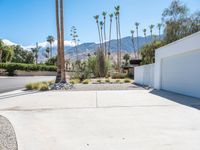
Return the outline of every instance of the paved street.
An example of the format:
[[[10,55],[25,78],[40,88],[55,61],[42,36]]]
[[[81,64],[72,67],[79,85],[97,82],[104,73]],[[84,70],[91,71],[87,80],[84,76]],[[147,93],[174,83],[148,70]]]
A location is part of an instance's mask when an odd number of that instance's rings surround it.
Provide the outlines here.
[[[15,90],[22,88],[24,88],[26,84],[33,82],[46,81],[53,80],[56,78],[52,76],[29,76],[27,77],[0,77],[0,93],[2,93]]]
[[[162,91],[136,90],[122,91],[80,91],[58,92],[29,92],[17,91],[4,94],[0,94],[0,115],[8,118],[12,124],[15,130],[18,142],[19,150],[64,150],[68,149],[73,150],[131,150],[135,149],[138,150],[200,150],[200,99],[193,98],[173,93]]]

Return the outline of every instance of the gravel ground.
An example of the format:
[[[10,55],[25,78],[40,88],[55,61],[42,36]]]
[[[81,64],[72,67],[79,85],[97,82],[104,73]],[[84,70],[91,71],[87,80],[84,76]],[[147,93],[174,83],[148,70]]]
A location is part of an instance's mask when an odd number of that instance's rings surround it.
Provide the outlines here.
[[[100,91],[109,90],[141,90],[139,89],[143,90],[142,89],[144,90],[144,88],[140,86],[134,85],[136,84],[129,83],[125,83],[123,84],[84,84],[86,85],[82,84],[77,84],[73,86],[75,87],[71,90],[76,91],[95,91],[102,90]]]
[[[0,116],[0,150],[16,150],[18,149],[17,146],[16,136],[13,128],[10,122],[4,117]]]

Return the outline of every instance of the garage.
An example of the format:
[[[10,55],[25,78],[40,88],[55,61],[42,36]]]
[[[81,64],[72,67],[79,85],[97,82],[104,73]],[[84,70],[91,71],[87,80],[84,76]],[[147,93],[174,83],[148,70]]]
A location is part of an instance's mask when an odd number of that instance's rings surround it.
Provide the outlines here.
[[[200,32],[196,33],[182,39],[167,45],[156,50],[155,58],[154,81],[154,88],[159,90],[160,89],[161,89],[182,94],[194,97],[200,98]]]
[[[194,51],[181,54],[164,58],[162,59],[161,74],[161,89],[162,89],[183,94],[196,97],[200,97],[200,50],[196,50],[198,51]]]

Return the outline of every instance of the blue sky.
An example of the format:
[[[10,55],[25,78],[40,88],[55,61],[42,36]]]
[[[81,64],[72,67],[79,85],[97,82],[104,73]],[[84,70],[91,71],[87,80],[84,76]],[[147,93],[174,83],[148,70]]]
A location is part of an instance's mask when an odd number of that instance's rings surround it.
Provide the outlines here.
[[[94,22],[93,16],[97,14],[101,14],[102,11],[113,12],[115,5],[121,5],[121,24],[122,36],[126,36],[130,35],[130,31],[134,26],[134,22],[140,22],[140,35],[142,35],[142,29],[149,26],[151,24],[158,24],[161,20],[161,15],[164,9],[164,8],[168,7],[172,0],[64,0],[65,30],[65,40],[70,40],[70,27],[74,25],[77,29],[80,37],[81,43],[86,42],[98,42],[98,39],[95,21]],[[4,39],[8,39],[16,43],[24,45],[28,45],[32,44],[36,42],[41,42],[45,41],[48,35],[54,35],[56,38],[55,13],[55,0],[0,0],[0,38]],[[200,5],[200,0],[181,0],[190,8],[191,12],[198,10]]]

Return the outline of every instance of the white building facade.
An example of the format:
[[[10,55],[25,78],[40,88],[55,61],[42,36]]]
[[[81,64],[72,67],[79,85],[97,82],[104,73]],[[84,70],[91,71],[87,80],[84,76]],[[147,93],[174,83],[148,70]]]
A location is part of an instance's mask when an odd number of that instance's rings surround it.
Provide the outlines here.
[[[135,69],[135,82],[139,84],[143,84],[149,86],[159,90],[160,89],[171,91],[186,95],[195,97],[200,98],[200,32],[196,33],[182,39],[167,45],[156,50],[155,57],[155,64],[149,65],[150,69],[147,66],[145,70],[143,65],[139,67]],[[154,65],[153,78],[151,71],[152,65]],[[139,75],[138,71],[141,74],[142,67],[143,69],[143,76]],[[145,83],[149,83],[153,80],[154,84],[144,84]],[[145,81],[144,83],[144,79],[149,79],[149,82]],[[149,76],[151,77],[144,77]]]

